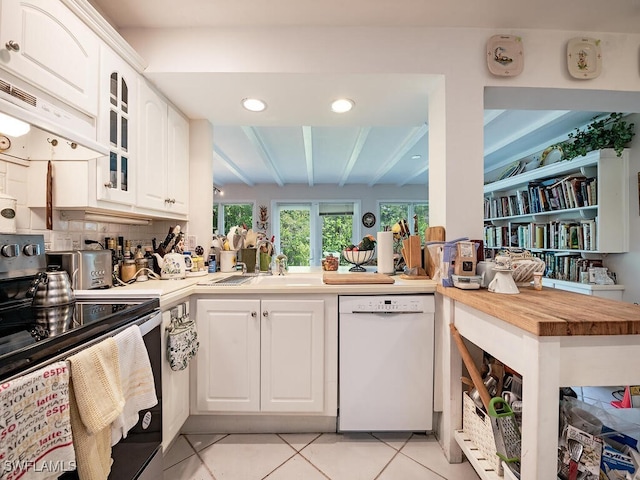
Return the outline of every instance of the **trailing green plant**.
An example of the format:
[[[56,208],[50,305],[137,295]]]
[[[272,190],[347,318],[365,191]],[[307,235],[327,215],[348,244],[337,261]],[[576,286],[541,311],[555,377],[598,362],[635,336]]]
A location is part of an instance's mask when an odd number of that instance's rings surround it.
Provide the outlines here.
[[[582,129],[576,127],[575,131],[568,134],[568,140],[553,146],[558,147],[563,151],[562,160],[568,160],[585,155],[590,151],[608,148],[614,149],[618,157],[621,156],[624,149],[631,141],[635,133],[635,124],[624,121],[622,113],[612,113],[608,116],[598,120],[598,117],[594,117],[589,125]]]

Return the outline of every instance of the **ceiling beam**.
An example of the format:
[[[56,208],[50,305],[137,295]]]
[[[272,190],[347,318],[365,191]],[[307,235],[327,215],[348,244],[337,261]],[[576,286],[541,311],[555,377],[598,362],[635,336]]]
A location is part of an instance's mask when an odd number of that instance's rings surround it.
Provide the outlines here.
[[[307,173],[308,183],[309,186],[314,186],[314,182],[313,169],[314,165],[313,158],[313,134],[311,126],[302,126],[302,130],[304,146],[305,157]]]
[[[499,141],[496,142],[492,145],[485,148],[484,153],[485,156],[489,155],[512,143],[517,141],[526,136],[531,134],[540,128],[547,126],[550,123],[571,113],[570,111],[563,110],[559,111],[552,111],[544,115],[543,115],[534,122],[530,123],[518,130],[513,131],[509,134],[502,136]]]
[[[284,186],[284,182],[281,175],[276,166],[271,154],[259,135],[255,127],[249,127],[243,126],[242,129],[245,134],[254,146],[274,180],[280,187]]]
[[[214,146],[214,155],[216,155],[229,171],[230,171],[240,180],[250,187],[256,185],[245,175],[242,172],[233,162],[224,151],[217,146]],[[215,178],[215,171],[214,176]]]
[[[407,152],[413,148],[428,131],[428,125],[425,124],[419,127],[414,127],[400,145],[399,147],[387,162],[378,171],[372,180],[368,184],[368,186],[374,186],[378,181],[382,177],[395,167],[395,166],[403,157]]]
[[[363,127],[359,129],[358,136],[356,140],[348,161],[344,169],[338,184],[340,187],[344,186],[352,171],[358,159],[364,145],[371,130],[371,127]]]
[[[409,183],[410,181],[426,172],[429,170],[429,166],[427,162],[427,165],[422,168],[418,170],[412,175],[404,177],[402,181],[398,183],[397,182],[397,186],[401,187]],[[429,184],[425,184],[426,187]]]
[[[484,126],[486,126],[496,119],[497,118],[506,112],[506,110],[502,109],[496,109],[492,110],[485,110],[484,113]]]

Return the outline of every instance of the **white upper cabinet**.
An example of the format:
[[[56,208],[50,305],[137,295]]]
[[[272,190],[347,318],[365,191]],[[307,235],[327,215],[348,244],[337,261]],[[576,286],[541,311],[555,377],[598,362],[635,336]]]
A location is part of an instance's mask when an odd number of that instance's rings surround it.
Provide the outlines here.
[[[189,158],[189,128],[187,120],[166,103],[162,98],[141,79],[139,83],[139,108],[138,147],[139,151],[138,174],[138,206],[162,212],[168,216],[185,216],[188,212]]]
[[[2,0],[0,14],[0,66],[24,81],[36,86],[45,92],[73,106],[79,110],[93,117],[97,116],[98,104],[99,40],[95,34],[72,12],[60,2],[49,0]]]
[[[100,88],[100,112],[98,126],[98,140],[109,148],[109,156],[98,159],[97,168],[97,200],[134,205],[136,201],[135,181],[137,172],[136,139],[138,76],[134,70],[108,47],[104,46],[101,51]]]
[[[167,205],[167,209],[174,212],[184,214],[188,213],[189,189],[189,123],[183,116],[170,106],[168,108],[168,147],[167,170],[168,181],[167,186],[167,197],[169,201]]]
[[[138,203],[140,207],[163,210],[165,205],[167,186],[167,104],[156,92],[147,85],[143,78],[139,82],[139,106],[138,110],[139,116],[138,133],[139,169],[138,183],[139,187]]]

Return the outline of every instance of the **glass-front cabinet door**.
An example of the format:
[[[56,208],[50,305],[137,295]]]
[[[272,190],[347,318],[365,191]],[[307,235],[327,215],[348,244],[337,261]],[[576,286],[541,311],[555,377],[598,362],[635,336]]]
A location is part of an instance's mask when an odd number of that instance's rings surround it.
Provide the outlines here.
[[[131,136],[135,126],[135,113],[137,81],[137,75],[134,70],[112,51],[104,48],[101,62],[101,110],[99,130],[101,142],[109,147],[109,156],[98,160],[97,189],[98,200],[104,200],[131,205],[135,204],[135,178],[136,172],[135,139]]]

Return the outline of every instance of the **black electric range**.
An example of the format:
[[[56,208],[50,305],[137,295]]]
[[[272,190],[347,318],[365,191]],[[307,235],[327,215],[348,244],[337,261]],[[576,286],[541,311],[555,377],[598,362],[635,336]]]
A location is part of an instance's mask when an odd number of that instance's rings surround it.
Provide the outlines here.
[[[127,301],[91,300],[74,301],[67,304],[48,307],[32,307],[32,300],[27,293],[37,274],[46,270],[43,237],[38,235],[0,235],[0,381],[28,369],[36,364],[72,349],[135,321],[159,309],[159,299]]]

